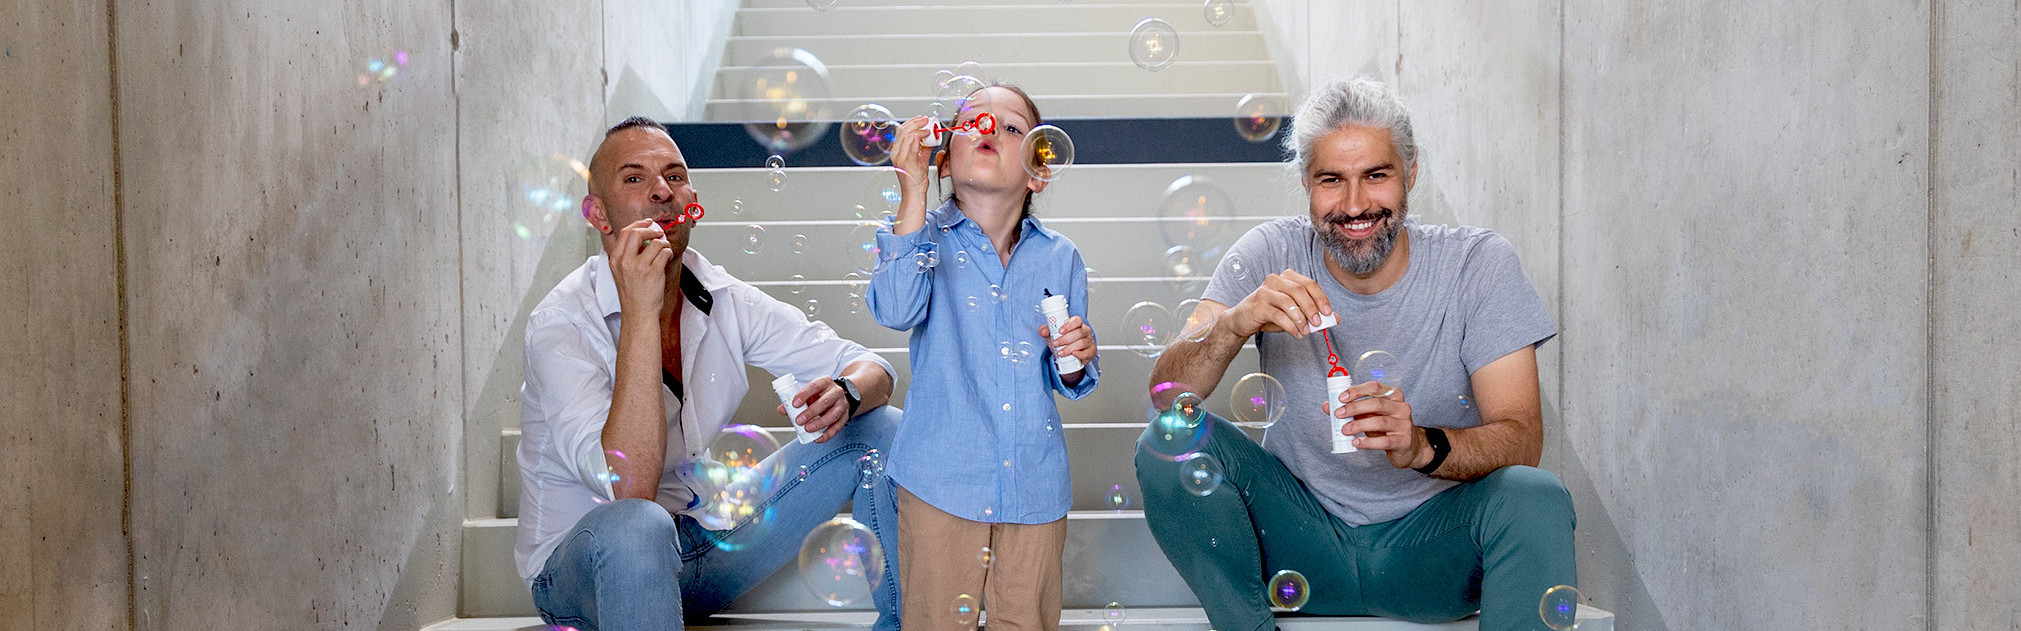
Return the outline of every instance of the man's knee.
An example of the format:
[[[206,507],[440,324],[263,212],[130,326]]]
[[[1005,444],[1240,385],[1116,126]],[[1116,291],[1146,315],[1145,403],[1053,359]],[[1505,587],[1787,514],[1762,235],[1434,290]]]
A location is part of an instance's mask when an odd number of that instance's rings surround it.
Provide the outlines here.
[[[1554,526],[1560,524],[1569,529],[1575,521],[1573,504],[1569,492],[1559,477],[1550,471],[1526,466],[1508,466],[1491,473],[1477,483],[1487,485],[1492,505],[1499,507],[1502,514],[1508,518],[1541,526]]]
[[[677,536],[673,517],[665,508],[654,502],[642,499],[632,498],[617,501],[594,509],[584,518],[579,530],[585,530],[602,552],[615,552],[620,557],[635,555],[652,560],[659,552],[677,561],[676,544]]]

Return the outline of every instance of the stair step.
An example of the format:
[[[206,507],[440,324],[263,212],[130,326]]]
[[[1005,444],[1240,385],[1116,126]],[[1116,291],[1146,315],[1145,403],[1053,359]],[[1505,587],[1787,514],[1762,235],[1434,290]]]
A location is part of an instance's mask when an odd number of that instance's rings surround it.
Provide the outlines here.
[[[1117,94],[1032,91],[1047,120],[1114,117],[1118,112],[1126,112],[1135,117],[1153,118],[1209,117],[1226,116],[1232,120],[1236,103],[1251,92],[1238,90],[1212,92],[1157,94]],[[899,96],[868,94],[862,96],[809,99],[810,106],[822,112],[831,112],[838,119],[860,105],[876,102],[899,116],[924,115],[935,98],[921,89],[918,94],[906,93]],[[751,102],[736,100],[711,100],[706,104],[702,120],[739,122],[743,114],[753,111]]]
[[[1001,80],[1018,85],[1039,100],[1041,111],[1050,115],[1051,95],[1080,92],[1097,87],[1107,96],[1282,92],[1275,64],[1266,59],[1212,61],[1186,60],[1153,73],[1131,63],[1120,41],[1106,54],[1079,61],[994,64],[986,67],[986,80]],[[827,64],[829,100],[854,100],[861,104],[910,98],[929,99],[935,96],[934,74],[947,66],[929,64],[839,65]],[[764,68],[749,66],[725,66],[715,76],[710,104],[719,112],[732,115],[729,119],[713,116],[708,120],[723,121],[772,120],[776,115],[761,107],[739,110],[729,104],[766,105],[765,101],[741,101],[749,92],[740,87],[757,80]],[[829,116],[838,120],[856,105],[852,105]]]
[[[1030,6],[996,4],[960,6],[852,6],[845,0],[829,11],[814,11],[802,8],[740,8],[731,35],[805,35],[871,33],[935,35],[944,33],[997,32],[1045,34],[1056,33],[1115,33],[1126,37],[1140,20],[1154,17],[1167,21],[1178,32],[1182,46],[1188,34],[1224,30],[1256,30],[1256,17],[1246,6],[1233,6],[1229,22],[1218,28],[1208,22],[1201,3],[1192,2],[1122,5],[1055,3],[1038,10]]]
[[[974,60],[983,65],[985,79],[992,78],[999,63],[1077,62],[1112,58],[1127,59],[1125,38],[1114,32],[1092,33],[965,33],[958,36],[875,33],[859,34],[779,35],[742,35],[729,38],[723,62],[726,66],[752,65],[781,49],[804,48],[826,64],[861,64],[879,60],[891,60],[913,65],[924,64],[952,70],[963,61]],[[1220,61],[1269,60],[1267,45],[1261,31],[1223,29],[1205,32],[1188,33],[1181,36],[1183,62]],[[1043,37],[1042,45],[1034,42],[1034,37]]]
[[[820,612],[814,613],[742,614],[718,616],[721,625],[686,628],[701,631],[711,629],[766,630],[852,628],[866,628],[874,622],[876,614],[869,612]],[[1284,612],[1278,616],[1278,628],[1290,631],[1457,631],[1478,629],[1478,619],[1474,617],[1444,624],[1418,624],[1371,617],[1318,617]],[[1201,630],[1209,628],[1204,611],[1197,608],[1140,608],[1131,610],[1123,622],[1113,626],[1145,630]],[[551,631],[537,617],[513,618],[461,618],[426,627],[423,631]],[[1061,629],[1080,630],[1101,629],[1106,620],[1104,610],[1068,609],[1061,612]],[[1613,617],[1611,613],[1581,604],[1576,627],[1582,631],[1613,631]],[[982,612],[982,620],[987,621],[987,612]]]

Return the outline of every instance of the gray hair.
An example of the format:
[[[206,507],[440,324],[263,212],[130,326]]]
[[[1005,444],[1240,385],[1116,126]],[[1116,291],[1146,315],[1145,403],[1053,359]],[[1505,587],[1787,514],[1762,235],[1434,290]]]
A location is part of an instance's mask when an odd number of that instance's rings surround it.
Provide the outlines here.
[[[1409,114],[1401,99],[1391,87],[1373,78],[1360,76],[1347,79],[1337,79],[1316,87],[1300,104],[1295,111],[1290,132],[1283,140],[1285,154],[1302,177],[1309,165],[1311,146],[1320,138],[1342,128],[1356,126],[1388,130],[1395,150],[1402,162],[1398,167],[1405,169],[1416,162],[1417,150]]]

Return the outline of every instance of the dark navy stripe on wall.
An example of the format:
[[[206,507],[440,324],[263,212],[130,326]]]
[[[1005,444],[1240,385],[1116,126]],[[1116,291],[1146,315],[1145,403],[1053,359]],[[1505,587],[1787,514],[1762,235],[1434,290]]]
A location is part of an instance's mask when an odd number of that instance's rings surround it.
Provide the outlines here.
[[[1281,162],[1281,139],[1291,126],[1288,117],[1277,135],[1262,142],[1250,142],[1237,134],[1232,118],[1157,118],[1153,119],[1077,119],[1050,121],[1068,133],[1076,147],[1076,164],[1124,164],[1201,162],[1226,163]],[[740,123],[668,123],[668,132],[680,147],[692,168],[762,167],[771,152],[757,143]],[[808,147],[785,156],[788,167],[831,166],[855,166],[840,148],[835,123]]]

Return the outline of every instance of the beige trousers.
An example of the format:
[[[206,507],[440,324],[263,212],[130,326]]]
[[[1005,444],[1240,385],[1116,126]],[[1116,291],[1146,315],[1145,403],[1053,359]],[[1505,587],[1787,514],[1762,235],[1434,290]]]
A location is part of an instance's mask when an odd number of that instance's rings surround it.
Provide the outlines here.
[[[1066,533],[1066,519],[1036,525],[974,522],[941,511],[900,487],[897,496],[900,579],[902,596],[902,626],[910,631],[976,630],[982,603],[987,602],[990,631],[1057,631],[1060,622],[1063,573],[1062,556]],[[958,601],[969,606],[968,613],[959,612]],[[985,547],[991,559],[986,566],[982,556]]]

